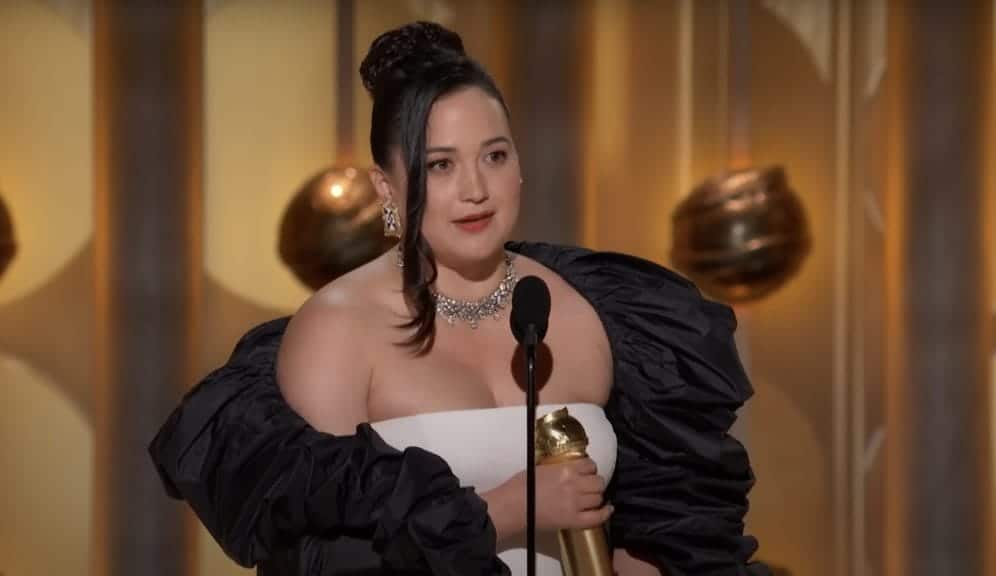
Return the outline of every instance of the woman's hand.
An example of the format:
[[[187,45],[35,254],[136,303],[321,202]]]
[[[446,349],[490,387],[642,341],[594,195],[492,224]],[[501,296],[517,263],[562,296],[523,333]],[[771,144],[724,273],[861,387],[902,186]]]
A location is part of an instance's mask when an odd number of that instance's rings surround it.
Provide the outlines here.
[[[580,529],[593,527],[603,524],[612,512],[612,506],[601,504],[606,483],[597,473],[596,464],[589,457],[555,464],[537,465],[536,470],[536,525],[538,530],[554,531],[564,529]],[[499,540],[523,532],[526,527],[526,494],[527,472],[523,470],[498,487],[481,495],[489,504],[489,512],[496,527]]]
[[[602,501],[606,483],[597,473],[597,465],[589,457],[555,464],[537,465],[536,470],[536,524],[538,530],[583,529],[600,525],[608,519],[612,511],[611,505],[603,505]],[[522,471],[513,478],[520,484],[525,507],[526,472]]]

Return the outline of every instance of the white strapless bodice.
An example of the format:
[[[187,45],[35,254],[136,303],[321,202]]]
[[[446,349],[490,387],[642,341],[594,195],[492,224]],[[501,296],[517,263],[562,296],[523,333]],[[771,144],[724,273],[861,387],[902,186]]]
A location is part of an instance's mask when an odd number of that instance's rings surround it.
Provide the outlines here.
[[[427,413],[370,423],[387,443],[399,449],[419,447],[439,455],[447,462],[462,486],[473,487],[479,494],[495,488],[526,467],[525,405],[505,407]],[[597,465],[598,473],[608,482],[614,470],[616,455],[616,436],[601,407],[595,404],[575,403],[566,405],[570,414],[582,424],[589,439],[588,454]],[[537,532],[537,574],[541,576],[561,576],[559,546],[556,533]],[[516,540],[502,543],[499,547],[499,556],[510,568],[513,576],[526,575],[525,540],[524,536]],[[565,405],[542,405],[537,407],[537,419]]]

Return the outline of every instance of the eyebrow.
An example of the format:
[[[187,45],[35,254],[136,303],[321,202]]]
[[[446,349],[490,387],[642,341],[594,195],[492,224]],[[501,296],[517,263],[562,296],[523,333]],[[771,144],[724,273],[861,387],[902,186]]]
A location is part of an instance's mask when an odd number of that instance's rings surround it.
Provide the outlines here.
[[[481,145],[481,148],[485,148],[494,144],[502,142],[510,145],[510,139],[505,136],[497,136],[484,141]],[[446,152],[451,153],[456,151],[456,147],[434,147],[426,149],[426,154]]]

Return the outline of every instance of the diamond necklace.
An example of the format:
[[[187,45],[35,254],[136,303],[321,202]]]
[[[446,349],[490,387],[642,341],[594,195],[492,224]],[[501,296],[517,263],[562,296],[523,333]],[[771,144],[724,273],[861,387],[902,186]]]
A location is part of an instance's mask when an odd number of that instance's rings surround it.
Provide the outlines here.
[[[478,300],[468,301],[451,298],[430,289],[430,293],[434,303],[436,312],[446,320],[448,324],[453,325],[458,320],[469,323],[471,328],[476,329],[483,318],[492,317],[497,320],[511,297],[515,285],[518,279],[510,255],[506,253],[505,258],[506,271],[504,277],[495,289],[488,295]]]

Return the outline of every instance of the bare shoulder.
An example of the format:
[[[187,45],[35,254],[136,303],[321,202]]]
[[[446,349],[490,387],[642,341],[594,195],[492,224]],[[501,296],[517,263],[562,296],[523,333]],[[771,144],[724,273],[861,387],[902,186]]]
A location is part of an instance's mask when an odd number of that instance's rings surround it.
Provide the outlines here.
[[[572,312],[591,309],[585,298],[557,273],[535,260],[521,255],[515,255],[515,264],[519,277],[530,275],[536,275],[545,281],[550,291],[552,300],[565,311]]]
[[[601,324],[596,312],[587,299],[555,271],[534,260],[521,256],[516,259],[516,265],[520,278],[529,275],[539,276],[548,286],[551,298],[550,324],[548,338],[558,340],[563,344],[576,349],[596,349],[601,346],[600,332]]]
[[[579,400],[604,405],[607,400],[612,381],[612,357],[608,337],[597,311],[585,297],[557,273],[534,260],[519,255],[515,262],[520,276],[537,275],[546,282],[550,290],[552,303],[550,325],[546,340],[554,353],[562,359],[557,368],[571,384],[571,395]],[[586,354],[567,354],[566,351],[587,350]]]
[[[306,301],[291,319],[281,344],[277,368],[278,384],[288,403],[316,429],[335,434],[353,434],[356,425],[367,420],[367,401],[372,371],[372,348],[381,340],[379,328],[387,314],[384,280],[378,274],[377,267],[371,263],[340,278],[321,289]]]
[[[376,279],[373,274],[360,268],[343,276],[320,289],[307,300],[292,317],[283,340],[282,351],[317,348],[323,350],[323,356],[339,356],[352,354],[352,348],[362,348],[363,329],[372,312],[376,311],[378,302],[374,296]]]

